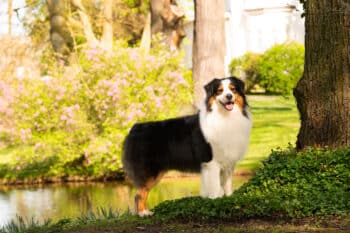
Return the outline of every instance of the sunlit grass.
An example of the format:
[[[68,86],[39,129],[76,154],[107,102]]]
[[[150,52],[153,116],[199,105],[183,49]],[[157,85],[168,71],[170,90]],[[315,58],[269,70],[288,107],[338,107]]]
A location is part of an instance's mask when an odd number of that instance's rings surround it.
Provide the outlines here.
[[[183,177],[179,180],[178,178],[174,178],[162,179],[161,182],[156,185],[151,191],[148,200],[148,204],[149,208],[153,208],[161,202],[167,200],[172,200],[185,197],[195,196],[199,196],[200,184],[200,179],[198,175],[187,177]],[[232,181],[234,190],[238,189],[241,185],[247,182],[250,178],[250,176],[234,176]],[[168,176],[171,177],[171,175]]]
[[[238,163],[237,170],[254,170],[262,165],[260,161],[268,156],[272,149],[288,147],[289,142],[294,145],[296,141],[296,137],[300,126],[300,122],[295,100],[292,96],[287,97],[275,96],[251,95],[248,99],[253,118],[253,127],[251,135],[249,149],[244,159]]]

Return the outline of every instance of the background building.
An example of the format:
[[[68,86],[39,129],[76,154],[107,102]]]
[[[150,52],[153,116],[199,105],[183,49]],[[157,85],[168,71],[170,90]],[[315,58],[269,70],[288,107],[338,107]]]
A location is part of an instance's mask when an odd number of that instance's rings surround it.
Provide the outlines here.
[[[226,0],[226,47],[225,68],[234,57],[238,57],[249,51],[252,52],[261,53],[275,44],[282,43],[288,41],[296,41],[300,43],[304,43],[304,18],[301,18],[302,10],[302,6],[298,0]],[[181,1],[186,10],[186,14],[185,29],[187,38],[182,45],[186,55],[185,60],[188,67],[192,67],[192,49],[193,33],[194,11],[193,1]]]

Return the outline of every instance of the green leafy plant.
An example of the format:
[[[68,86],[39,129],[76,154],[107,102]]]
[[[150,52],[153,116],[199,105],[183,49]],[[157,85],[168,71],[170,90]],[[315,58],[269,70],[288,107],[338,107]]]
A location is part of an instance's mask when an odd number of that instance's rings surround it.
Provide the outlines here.
[[[291,94],[292,90],[295,86],[297,82],[302,76],[304,63],[304,46],[295,42],[291,42],[289,43],[279,44],[272,47],[263,53],[264,54],[247,53],[241,57],[233,59],[230,65],[231,74],[240,76],[245,79],[247,85],[246,86],[247,91],[250,92],[254,86],[257,86],[264,89],[266,93],[287,95]]]
[[[258,81],[258,70],[259,62],[261,58],[260,54],[249,52],[238,58],[233,59],[229,65],[230,71],[232,75],[240,77],[244,79],[245,83],[245,87],[247,92],[250,92],[257,83]],[[242,74],[243,71],[243,76]]]
[[[290,94],[295,86],[297,82],[301,77],[303,72],[304,60],[304,47],[298,43],[292,42],[294,43],[287,43],[274,46],[268,50],[263,54],[259,63],[258,70],[259,76],[258,80],[259,85],[263,88],[269,93],[286,94]]]
[[[341,150],[331,151],[324,149],[312,149],[302,152],[297,152],[292,149],[285,151],[273,151],[268,159],[264,161],[264,167],[256,173],[254,177],[235,192],[229,197],[220,198],[215,200],[193,197],[164,202],[154,208],[157,217],[161,219],[169,219],[176,218],[196,220],[213,219],[231,219],[271,217],[286,218],[294,218],[316,216],[349,216],[350,212],[350,148],[346,148]]]

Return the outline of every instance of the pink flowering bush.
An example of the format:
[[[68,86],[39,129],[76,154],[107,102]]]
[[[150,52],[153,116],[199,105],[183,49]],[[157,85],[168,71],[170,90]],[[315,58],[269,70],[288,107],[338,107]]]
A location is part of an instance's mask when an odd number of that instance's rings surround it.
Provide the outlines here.
[[[53,75],[17,79],[12,77],[0,80],[0,136],[3,143],[0,148],[7,151],[12,160],[5,168],[0,168],[0,178],[52,177],[63,176],[114,177],[121,174],[121,153],[123,140],[129,129],[135,122],[157,120],[177,116],[181,108],[191,102],[192,92],[191,73],[181,65],[182,57],[178,54],[172,54],[160,45],[152,49],[151,53],[147,54],[138,48],[130,48],[120,42],[114,46],[113,51],[105,51],[97,46],[82,49],[78,55],[78,63],[69,68],[64,67],[57,62],[54,66],[48,67],[46,72]]]

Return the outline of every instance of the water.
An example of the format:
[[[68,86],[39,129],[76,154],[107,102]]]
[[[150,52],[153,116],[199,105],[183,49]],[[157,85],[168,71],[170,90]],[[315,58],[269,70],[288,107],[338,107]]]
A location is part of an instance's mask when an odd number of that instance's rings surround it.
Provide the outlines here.
[[[28,186],[0,186],[0,226],[2,226],[19,216],[29,219],[33,217],[37,220],[42,221],[46,219],[56,220],[64,218],[78,217],[83,213],[94,211],[100,207],[118,209],[122,212],[126,211],[127,209],[134,210],[134,201],[135,189],[128,184],[116,182],[110,182],[106,183],[75,183]],[[151,208],[165,200],[173,199],[190,196],[195,196],[199,195],[199,178],[196,176],[193,177],[179,178],[164,178],[157,186],[152,189],[148,199],[148,206]],[[250,178],[242,176],[233,176],[234,189],[240,186]]]

